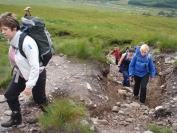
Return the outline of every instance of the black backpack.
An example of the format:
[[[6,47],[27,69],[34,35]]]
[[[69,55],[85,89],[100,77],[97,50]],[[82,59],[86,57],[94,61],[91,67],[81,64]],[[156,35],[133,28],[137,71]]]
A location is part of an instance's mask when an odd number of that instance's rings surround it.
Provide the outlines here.
[[[123,53],[127,53],[126,54],[120,66],[119,72],[122,73],[123,67],[124,67],[123,62],[127,57],[129,49],[129,47],[127,47],[125,51],[121,51],[119,55],[121,56],[119,57],[121,57]]]
[[[20,28],[22,32],[19,39],[19,44],[18,48],[21,54],[26,58],[26,56],[23,51],[22,48],[23,42],[26,35],[28,35],[34,39],[38,46],[39,52],[40,66],[46,66],[51,58],[52,58],[52,47],[55,51],[55,49],[52,43],[51,36],[47,29],[46,29],[44,21],[42,20],[38,17],[28,16],[26,16],[22,18],[22,23],[20,27]]]

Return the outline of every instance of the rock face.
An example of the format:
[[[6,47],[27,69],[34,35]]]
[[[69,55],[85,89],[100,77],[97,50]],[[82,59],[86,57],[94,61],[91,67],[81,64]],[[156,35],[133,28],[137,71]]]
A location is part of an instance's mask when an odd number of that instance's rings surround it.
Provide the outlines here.
[[[147,98],[145,105],[141,105],[138,99],[133,99],[133,86],[134,82],[131,82],[131,87],[122,87],[122,73],[117,72],[117,66],[113,64],[109,64],[110,70],[106,69],[102,69],[99,65],[92,62],[76,62],[69,60],[64,56],[54,56],[47,67],[47,76],[46,91],[50,101],[54,96],[58,96],[62,95],[74,98],[79,98],[86,106],[90,112],[90,117],[88,118],[91,122],[92,125],[90,129],[98,132],[99,133],[146,133],[151,133],[147,128],[149,123],[155,122],[159,125],[167,126],[172,128],[174,133],[176,133],[177,127],[177,116],[176,112],[177,108],[176,104],[177,98],[177,89],[176,80],[177,78],[173,72],[173,68],[172,66],[174,61],[170,61],[170,59],[166,59],[168,55],[163,55],[159,56],[154,56],[154,61],[156,66],[157,72],[157,76],[155,82],[148,83]],[[22,93],[19,98],[20,99],[22,115],[23,115],[23,123],[16,128],[0,128],[0,132],[22,133],[27,132],[31,133],[34,132],[40,132],[39,125],[37,121],[37,117],[41,112],[38,106],[34,102],[29,100],[30,98],[26,96]],[[5,121],[9,119],[10,112],[6,102],[2,95],[0,106],[1,110],[0,115],[0,120]],[[112,56],[107,57],[114,62],[114,57]],[[82,123],[88,123],[85,119]]]

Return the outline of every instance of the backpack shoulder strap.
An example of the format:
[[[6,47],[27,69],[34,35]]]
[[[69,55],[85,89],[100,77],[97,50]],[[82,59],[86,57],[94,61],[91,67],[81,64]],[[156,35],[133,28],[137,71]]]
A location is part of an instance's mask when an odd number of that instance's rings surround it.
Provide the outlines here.
[[[128,55],[128,51],[126,51],[126,54],[124,59],[126,59]]]
[[[22,47],[25,36],[26,38],[27,33],[26,32],[22,32],[20,36],[19,41],[18,48],[20,52],[22,55],[23,56],[26,58],[26,56],[24,52],[23,51]]]
[[[128,52],[124,52],[126,53],[124,59],[122,61],[123,63],[126,58],[127,58]],[[122,62],[121,64],[123,64]]]

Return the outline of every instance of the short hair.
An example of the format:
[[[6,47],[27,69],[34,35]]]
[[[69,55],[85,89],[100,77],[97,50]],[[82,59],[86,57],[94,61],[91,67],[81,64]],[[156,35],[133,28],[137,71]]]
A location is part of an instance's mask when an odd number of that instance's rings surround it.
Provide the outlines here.
[[[0,19],[0,28],[2,25],[8,27],[12,30],[14,29],[12,28],[16,28],[16,30],[19,30],[20,28],[18,20],[15,14],[14,14],[10,12],[5,12],[7,13],[1,14]]]
[[[141,44],[140,51],[145,50],[148,52],[149,52],[149,46],[147,44],[143,44],[142,46]]]

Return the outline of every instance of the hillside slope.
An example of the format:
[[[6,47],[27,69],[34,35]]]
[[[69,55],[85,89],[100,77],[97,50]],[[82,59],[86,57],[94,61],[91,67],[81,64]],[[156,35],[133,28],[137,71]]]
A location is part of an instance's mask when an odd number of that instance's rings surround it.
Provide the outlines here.
[[[177,8],[177,0],[129,0],[128,4],[134,5],[145,6],[154,7],[158,7],[173,8]]]

